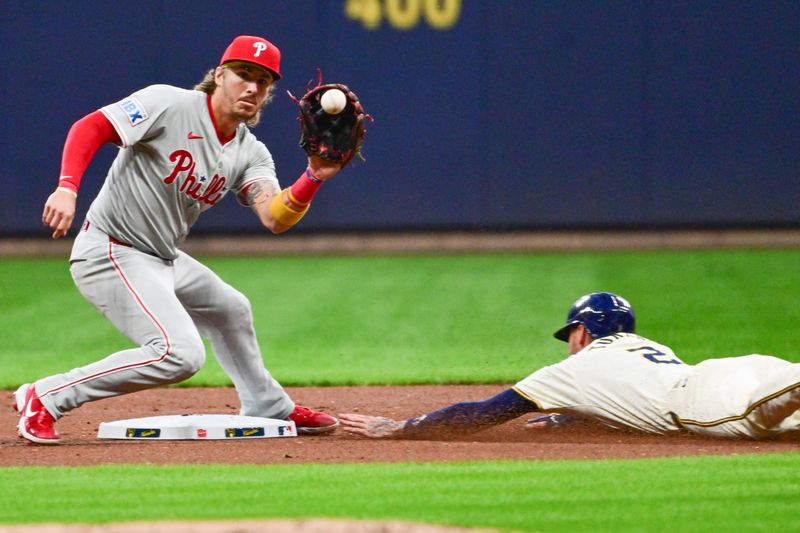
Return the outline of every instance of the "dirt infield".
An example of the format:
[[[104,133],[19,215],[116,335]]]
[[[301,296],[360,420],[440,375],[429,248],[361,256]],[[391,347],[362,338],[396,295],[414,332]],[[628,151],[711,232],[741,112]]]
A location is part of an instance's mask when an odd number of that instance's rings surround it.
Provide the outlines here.
[[[100,441],[96,439],[98,424],[103,421],[174,414],[237,414],[238,400],[233,389],[160,388],[87,404],[57,422],[64,441],[60,446],[33,446],[16,436],[17,414],[7,407],[0,414],[0,466],[45,465],[90,465],[115,463],[190,464],[227,463],[232,464],[367,463],[371,462],[434,461],[444,462],[474,460],[507,459],[541,460],[564,459],[636,458],[699,455],[767,453],[800,450],[800,436],[794,435],[771,441],[727,441],[684,435],[666,437],[616,431],[587,425],[566,429],[535,431],[524,428],[524,417],[480,433],[453,440],[370,440],[338,431],[328,436],[227,441]],[[504,389],[502,385],[449,385],[441,386],[287,388],[298,403],[335,414],[349,412],[384,415],[401,419],[458,401],[483,399]],[[12,404],[12,392],[5,391],[5,406]]]

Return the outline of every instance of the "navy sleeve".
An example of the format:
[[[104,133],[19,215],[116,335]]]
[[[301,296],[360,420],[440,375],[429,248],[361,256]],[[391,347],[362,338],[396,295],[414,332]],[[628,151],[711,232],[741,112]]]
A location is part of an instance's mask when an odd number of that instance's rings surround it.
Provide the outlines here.
[[[453,435],[476,432],[518,417],[524,414],[538,410],[538,406],[510,388],[486,400],[477,402],[465,402],[454,404],[436,411],[407,420],[402,430],[402,435],[415,437],[430,436]]]

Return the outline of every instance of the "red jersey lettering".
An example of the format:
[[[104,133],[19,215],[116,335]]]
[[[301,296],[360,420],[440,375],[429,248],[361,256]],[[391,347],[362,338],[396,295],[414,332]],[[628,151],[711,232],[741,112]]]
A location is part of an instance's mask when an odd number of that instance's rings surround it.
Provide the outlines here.
[[[163,181],[167,184],[172,184],[181,173],[186,173],[184,178],[180,186],[180,191],[193,199],[200,201],[208,205],[214,205],[221,199],[226,181],[226,177],[215,174],[202,193],[200,190],[203,186],[206,179],[204,176],[196,177],[195,172],[196,164],[191,153],[187,150],[179,149],[171,153],[168,160],[175,163],[173,170]]]

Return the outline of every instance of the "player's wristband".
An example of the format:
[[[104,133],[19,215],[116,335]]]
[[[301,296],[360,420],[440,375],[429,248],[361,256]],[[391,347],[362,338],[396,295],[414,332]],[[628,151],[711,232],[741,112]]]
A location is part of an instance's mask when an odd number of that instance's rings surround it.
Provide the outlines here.
[[[287,198],[291,202],[289,189],[284,189],[281,193],[275,196],[269,205],[269,211],[275,221],[285,226],[292,226],[299,222],[308,210],[311,204],[300,207],[296,207],[292,201],[293,205],[288,205],[284,199]]]
[[[76,191],[75,191],[71,188],[63,186],[59,186],[55,189],[58,191],[65,192],[71,195],[75,198],[78,196]]]
[[[290,200],[300,208],[310,203],[316,193],[321,186],[323,181],[315,177],[309,167],[304,172],[290,188]]]

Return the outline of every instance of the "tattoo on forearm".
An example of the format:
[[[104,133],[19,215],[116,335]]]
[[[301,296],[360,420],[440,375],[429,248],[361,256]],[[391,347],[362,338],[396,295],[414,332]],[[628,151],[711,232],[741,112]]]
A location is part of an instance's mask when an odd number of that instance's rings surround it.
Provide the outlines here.
[[[393,435],[401,430],[403,426],[403,423],[387,417],[379,417],[370,424],[368,426],[368,433],[372,436],[384,437]]]
[[[243,199],[244,203],[250,206],[254,206],[267,201],[269,196],[263,193],[267,192],[263,184],[259,182],[257,182],[248,187]]]

